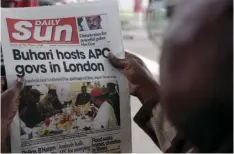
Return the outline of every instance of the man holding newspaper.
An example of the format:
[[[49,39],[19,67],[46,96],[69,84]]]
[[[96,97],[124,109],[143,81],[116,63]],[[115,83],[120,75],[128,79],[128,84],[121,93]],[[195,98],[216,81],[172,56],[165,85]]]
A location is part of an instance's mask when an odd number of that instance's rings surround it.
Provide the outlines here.
[[[142,103],[142,107],[134,119],[137,123],[152,139],[161,149],[164,152],[229,152],[233,152],[233,71],[233,66],[232,25],[233,19],[232,15],[233,6],[231,0],[190,0],[182,2],[175,11],[167,31],[163,46],[163,51],[161,61],[161,82],[159,86],[143,62],[137,57],[131,54],[127,53],[125,59],[119,59],[110,53],[109,58],[110,63],[115,67],[121,70],[131,83],[131,91],[132,95],[137,96]],[[1,142],[3,148],[7,135],[9,135],[9,125],[12,121],[17,109],[15,102],[18,94],[23,87],[23,78],[17,80],[13,87],[2,93],[2,106],[5,106],[1,116],[2,124],[2,135]],[[102,92],[100,89],[95,89],[92,93],[92,101],[98,105],[106,103],[99,97]],[[209,9],[212,7],[216,9]]]

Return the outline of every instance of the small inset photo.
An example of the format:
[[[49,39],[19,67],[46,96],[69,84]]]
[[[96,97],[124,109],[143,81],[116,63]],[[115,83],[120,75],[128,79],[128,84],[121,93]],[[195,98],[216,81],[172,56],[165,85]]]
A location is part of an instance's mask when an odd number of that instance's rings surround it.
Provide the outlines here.
[[[81,131],[115,129],[120,126],[120,108],[118,84],[116,80],[111,81],[84,82],[65,83],[57,84],[44,84],[28,86],[24,87],[20,94],[19,117],[20,124],[21,140],[37,139],[38,138],[62,134],[69,134]]]
[[[79,31],[84,31],[95,30],[104,29],[106,24],[106,15],[92,15],[94,16],[79,17],[77,18],[77,22]]]

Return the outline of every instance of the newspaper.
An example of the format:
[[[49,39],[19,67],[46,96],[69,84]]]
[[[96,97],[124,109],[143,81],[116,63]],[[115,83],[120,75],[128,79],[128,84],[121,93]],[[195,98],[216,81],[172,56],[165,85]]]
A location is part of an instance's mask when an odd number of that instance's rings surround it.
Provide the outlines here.
[[[18,100],[19,108],[17,115],[14,119],[11,129],[11,148],[12,152],[32,153],[61,152],[68,153],[95,152],[131,152],[131,129],[128,81],[121,73],[110,65],[107,58],[110,52],[120,58],[125,58],[121,37],[118,6],[116,1],[112,0],[91,2],[68,5],[39,7],[33,8],[24,8],[2,9],[2,47],[7,80],[9,87],[19,77],[24,77],[26,81],[26,85],[21,92]]]

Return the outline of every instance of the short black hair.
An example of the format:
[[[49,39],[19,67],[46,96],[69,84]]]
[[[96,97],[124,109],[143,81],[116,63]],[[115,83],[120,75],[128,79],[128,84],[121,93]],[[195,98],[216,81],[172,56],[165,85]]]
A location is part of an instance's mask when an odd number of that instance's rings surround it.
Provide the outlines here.
[[[87,86],[82,86],[81,89],[86,88],[87,90]]]
[[[31,89],[29,92],[29,94],[35,96],[40,97],[42,95],[39,90],[35,89]]]

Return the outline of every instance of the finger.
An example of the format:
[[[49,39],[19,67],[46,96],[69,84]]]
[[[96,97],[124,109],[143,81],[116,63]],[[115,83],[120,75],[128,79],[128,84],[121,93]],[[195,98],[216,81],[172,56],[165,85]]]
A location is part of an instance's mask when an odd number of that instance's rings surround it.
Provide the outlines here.
[[[13,119],[18,109],[17,103],[17,98],[21,89],[22,89],[24,84],[24,80],[22,79],[18,79],[14,84],[12,88],[8,89],[1,94],[1,102],[5,109],[6,110],[2,110],[2,120],[6,121],[5,122],[5,125],[10,124]]]
[[[18,78],[15,83],[13,87],[14,88],[19,89],[17,90],[22,90],[25,84],[25,82],[24,78]]]
[[[141,69],[140,68],[144,70],[144,72],[148,74],[149,76],[153,77],[153,75],[146,65],[145,64],[143,61],[142,63],[137,59],[131,59],[131,63],[132,65],[130,66],[133,66],[135,70]]]
[[[12,88],[8,89],[1,94],[1,98],[2,104],[6,104],[5,103],[9,105],[9,106],[13,104],[17,105],[15,104],[17,103],[15,103],[21,89],[22,89],[24,85],[24,81],[23,79],[19,79],[17,80],[16,80]]]
[[[129,58],[133,58],[134,56],[135,55],[130,52],[132,51],[126,50],[125,51],[125,55],[126,59]]]
[[[130,83],[132,82],[127,83],[129,84],[129,90],[130,94],[134,96],[134,89],[132,84]]]
[[[137,86],[130,83],[129,84],[129,89],[130,93],[132,96],[136,96],[136,90]]]
[[[141,60],[143,59],[141,59],[137,56],[136,55],[131,53],[127,50],[125,50],[126,59],[131,59],[129,58],[137,60],[140,64],[145,65],[143,61]]]
[[[128,62],[124,59],[120,59],[115,56],[111,53],[109,53],[108,58],[109,62],[116,68],[120,69],[124,69],[126,67],[127,63]]]

